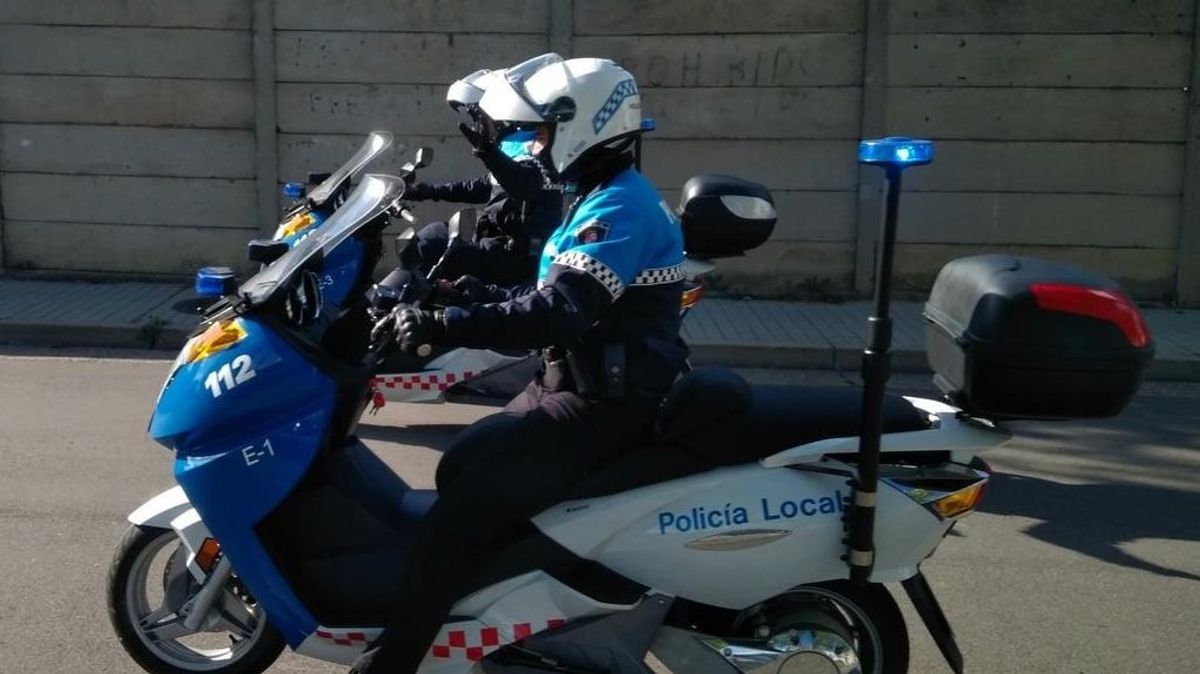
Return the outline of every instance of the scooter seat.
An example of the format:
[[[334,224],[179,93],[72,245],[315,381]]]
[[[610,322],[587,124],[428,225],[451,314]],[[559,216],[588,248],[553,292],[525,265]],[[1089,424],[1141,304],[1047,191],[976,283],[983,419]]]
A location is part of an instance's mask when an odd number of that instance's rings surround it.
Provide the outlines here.
[[[857,436],[861,419],[861,390],[851,388],[750,385],[728,369],[706,368],[693,371],[679,380],[664,403],[656,446],[632,452],[607,465],[571,490],[570,499],[607,495],[708,470],[712,468],[756,461],[786,449],[827,438]],[[898,395],[885,395],[883,411],[883,433],[925,430],[930,427],[929,416]]]
[[[696,416],[705,414],[705,406],[701,404],[680,411],[680,418],[664,421],[662,441],[680,447],[715,466],[735,464],[760,459],[788,448],[828,438],[858,436],[861,423],[861,390],[852,388],[753,385],[749,387],[749,403],[733,414],[710,418],[709,423],[696,423]],[[888,394],[883,401],[883,433],[926,430],[930,423],[927,415],[901,396]],[[729,388],[714,391],[709,395],[726,395]]]

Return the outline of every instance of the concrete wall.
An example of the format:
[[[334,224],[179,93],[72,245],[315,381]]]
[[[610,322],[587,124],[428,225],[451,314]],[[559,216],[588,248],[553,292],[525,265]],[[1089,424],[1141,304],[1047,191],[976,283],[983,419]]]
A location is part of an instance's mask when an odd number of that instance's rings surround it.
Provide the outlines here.
[[[1192,3],[1177,0],[1033,2],[903,0],[891,4],[888,49],[887,130],[938,137],[939,160],[928,169],[912,172],[897,269],[903,282],[922,288],[945,260],[982,250],[1010,250],[1063,259],[1110,272],[1143,298],[1167,298],[1174,294],[1187,134],[1188,85],[1192,68]]]
[[[145,274],[179,274],[206,261],[241,257],[243,241],[254,233],[253,97],[249,5],[241,0],[141,0],[58,3],[41,0],[7,0],[0,4],[0,196],[4,208],[3,256],[6,269]]]
[[[857,138],[886,131],[937,138],[938,162],[910,174],[897,265],[902,287],[923,289],[947,258],[981,251],[1012,250],[1074,261],[1115,275],[1140,297],[1200,300],[1200,227],[1188,194],[1199,177],[1188,87],[1194,75],[1194,0],[1074,0],[1068,3],[979,0],[656,0],[515,0],[501,4],[476,0],[273,0],[102,0],[64,5],[26,0],[0,2],[0,203],[4,204],[3,263],[8,270],[184,274],[200,262],[239,260],[242,242],[269,224],[273,184],[337,164],[374,128],[390,129],[405,146],[436,149],[428,180],[460,178],[480,170],[454,129],[458,120],[442,102],[446,83],[475,68],[505,65],[553,48],[567,55],[613,57],[635,73],[659,129],[647,143],[646,171],[673,203],[685,178],[706,171],[733,173],[770,186],[782,217],[772,241],[745,258],[721,262],[721,281],[737,289],[764,295],[846,292],[867,287],[878,203],[875,176],[853,163]],[[449,208],[429,203],[418,210],[425,219],[444,216]],[[409,152],[392,152],[375,170],[398,167]]]

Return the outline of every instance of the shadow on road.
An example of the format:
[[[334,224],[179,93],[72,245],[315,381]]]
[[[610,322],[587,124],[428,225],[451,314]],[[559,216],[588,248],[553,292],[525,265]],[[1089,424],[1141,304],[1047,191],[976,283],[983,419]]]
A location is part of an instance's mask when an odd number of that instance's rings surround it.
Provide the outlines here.
[[[468,424],[436,424],[401,426],[383,425],[360,423],[355,433],[362,439],[426,447],[438,451],[443,451],[458,434],[465,428]]]
[[[982,512],[1043,520],[1025,532],[1036,539],[1114,564],[1165,576],[1200,581],[1200,575],[1184,570],[1165,567],[1127,553],[1119,545],[1142,539],[1167,539],[1181,541],[1200,541],[1200,520],[1195,515],[1200,512],[1200,494],[1152,486],[1124,484],[1067,484],[1030,476],[994,474],[981,508]]]

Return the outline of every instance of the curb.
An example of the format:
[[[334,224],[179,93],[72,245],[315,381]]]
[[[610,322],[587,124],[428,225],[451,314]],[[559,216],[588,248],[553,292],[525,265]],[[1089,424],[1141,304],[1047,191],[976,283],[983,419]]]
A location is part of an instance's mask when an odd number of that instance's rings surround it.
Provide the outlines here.
[[[720,365],[745,368],[814,370],[858,373],[861,366],[862,349],[833,346],[800,346],[780,344],[742,344],[693,342],[689,344],[691,351],[691,362],[696,365]],[[89,347],[176,350],[182,347],[189,331],[171,327],[163,328],[153,346],[147,344],[139,327],[127,326],[65,325],[2,323],[0,327],[0,344],[56,348]],[[1154,360],[1143,377],[1148,381],[1200,382],[1200,361],[1171,358]],[[892,371],[897,373],[926,374],[931,372],[923,351],[912,349],[898,349],[891,352]]]
[[[153,345],[147,343],[140,327],[128,326],[65,325],[5,323],[0,325],[0,343],[4,344],[53,348],[84,347],[123,348],[177,350],[186,342],[188,331],[172,328],[164,328],[159,334]]]
[[[862,351],[843,347],[825,346],[799,346],[703,343],[693,342],[689,344],[692,363],[696,365],[724,365],[733,367],[825,370],[857,372],[861,366]],[[892,371],[899,373],[930,373],[924,352],[909,349],[891,351]]]
[[[861,368],[862,350],[844,347],[826,346],[820,347],[749,344],[700,343],[688,343],[691,350],[691,362],[695,365],[720,365],[745,368],[818,370],[858,373]],[[1200,360],[1163,358],[1154,360],[1143,376],[1146,381],[1200,382]],[[893,372],[904,374],[932,374],[924,350],[898,349],[890,352]]]

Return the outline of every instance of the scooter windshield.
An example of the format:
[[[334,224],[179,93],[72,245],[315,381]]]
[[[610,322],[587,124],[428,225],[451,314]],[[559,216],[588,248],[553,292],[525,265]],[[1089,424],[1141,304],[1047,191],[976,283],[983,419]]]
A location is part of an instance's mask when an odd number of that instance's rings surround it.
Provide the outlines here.
[[[386,131],[372,131],[364,143],[347,162],[340,167],[319,185],[308,193],[308,200],[317,206],[323,205],[337,190],[344,182],[391,146],[393,142],[393,134]]]
[[[402,196],[404,191],[404,183],[399,177],[377,174],[368,174],[349,196],[344,204],[328,218],[322,226],[313,230],[293,245],[290,250],[241,285],[238,294],[253,305],[264,303],[278,287],[282,286],[314,256],[327,254],[362,227],[373,220]]]

